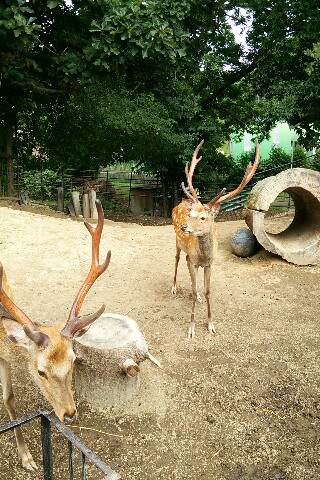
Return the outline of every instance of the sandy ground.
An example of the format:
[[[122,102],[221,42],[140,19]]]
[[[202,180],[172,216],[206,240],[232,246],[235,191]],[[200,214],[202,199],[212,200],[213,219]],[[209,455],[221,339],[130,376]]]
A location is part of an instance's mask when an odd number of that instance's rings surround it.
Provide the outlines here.
[[[220,243],[219,254],[212,278],[214,314],[217,331],[216,336],[210,336],[205,329],[206,310],[204,303],[197,306],[197,336],[191,343],[186,337],[191,304],[190,285],[185,261],[182,257],[178,278],[180,287],[176,299],[170,295],[175,251],[174,233],[171,226],[145,226],[107,221],[101,249],[112,248],[112,260],[107,273],[97,282],[86,303],[87,312],[105,302],[109,311],[126,314],[137,320],[144,332],[154,354],[161,359],[164,368],[161,372],[146,362],[142,367],[141,381],[146,393],[145,402],[128,412],[92,413],[88,405],[80,405],[80,425],[103,431],[83,430],[80,437],[125,479],[158,480],[270,480],[289,480],[318,479],[320,475],[319,438],[320,434],[319,341],[319,312],[318,291],[320,269],[316,267],[296,267],[262,251],[250,259],[241,259],[230,254],[229,237],[243,222],[225,222],[218,225]],[[89,264],[90,246],[88,235],[82,224],[68,219],[49,217],[1,207],[0,257],[6,267],[17,302],[34,320],[50,323],[65,318],[77,289],[86,273]],[[27,474],[20,468],[12,433],[0,436],[0,478],[42,480],[42,474]],[[26,368],[17,362],[15,386],[21,415],[46,405],[26,375]],[[56,433],[53,438],[55,458],[55,479],[67,479],[66,445]],[[39,466],[41,449],[38,424],[24,429],[32,452]],[[4,407],[0,403],[0,424],[8,420]],[[88,479],[100,479],[102,475],[89,468]]]

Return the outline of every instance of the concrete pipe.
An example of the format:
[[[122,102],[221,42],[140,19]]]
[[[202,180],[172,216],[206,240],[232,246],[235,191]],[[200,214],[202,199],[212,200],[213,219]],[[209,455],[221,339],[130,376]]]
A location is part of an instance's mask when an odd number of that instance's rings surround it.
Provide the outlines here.
[[[320,263],[320,173],[312,170],[301,168],[293,168],[282,172],[272,177],[267,178],[257,183],[250,193],[247,204],[246,223],[252,231],[261,245],[267,250],[282,257],[289,262],[299,265],[314,265]],[[276,234],[266,231],[265,222],[265,216],[271,205],[282,191],[289,194],[293,200],[295,208],[295,214],[292,222],[285,230]]]

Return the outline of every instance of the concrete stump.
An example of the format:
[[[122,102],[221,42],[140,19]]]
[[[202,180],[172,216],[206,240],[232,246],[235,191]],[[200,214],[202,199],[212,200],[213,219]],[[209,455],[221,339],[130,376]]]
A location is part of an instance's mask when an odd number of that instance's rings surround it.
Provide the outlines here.
[[[82,211],[81,213],[80,197],[80,193],[77,191],[73,191],[71,194],[73,206],[74,206],[75,215],[78,217],[81,216]]]
[[[89,403],[93,409],[102,410],[113,407],[119,408],[124,407],[139,393],[140,382],[139,371],[139,364],[146,359],[153,359],[148,350],[148,345],[136,322],[128,317],[116,314],[106,313],[97,320],[82,337],[76,338],[74,348],[77,358],[75,370],[75,384],[76,396],[79,400]]]
[[[88,195],[89,195],[90,213],[90,218],[96,220],[98,219],[98,214],[95,201],[96,201],[96,191],[92,189],[90,189]]]
[[[86,219],[90,219],[90,209],[89,196],[86,192],[82,197],[83,213],[83,217]]]
[[[257,183],[252,190],[247,201],[247,209],[246,222],[256,237],[258,242],[267,250],[282,257],[289,262],[299,265],[314,265],[320,263],[320,173],[309,169],[299,168],[293,168],[282,172],[272,177],[267,178]],[[295,213],[292,223],[282,232],[275,234],[267,232],[264,225],[265,215],[271,205],[281,192],[287,192],[293,200],[295,207]]]

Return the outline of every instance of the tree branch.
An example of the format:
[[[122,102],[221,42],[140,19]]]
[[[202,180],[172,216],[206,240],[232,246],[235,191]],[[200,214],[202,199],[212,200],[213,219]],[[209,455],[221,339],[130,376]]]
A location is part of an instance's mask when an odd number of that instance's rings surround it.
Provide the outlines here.
[[[14,80],[14,81],[9,82],[13,85],[25,89],[29,87],[35,92],[51,94],[61,94],[65,92],[65,90],[57,89],[37,84],[33,81],[32,80],[28,80],[24,82],[22,82]]]
[[[255,70],[257,66],[257,61],[255,60],[250,64],[245,66],[239,70],[225,74],[224,80],[222,84],[214,91],[204,98],[201,105],[205,108],[210,106],[210,104],[215,98],[220,97],[224,94],[227,89],[244,78]],[[207,86],[209,86],[209,83],[207,79]]]

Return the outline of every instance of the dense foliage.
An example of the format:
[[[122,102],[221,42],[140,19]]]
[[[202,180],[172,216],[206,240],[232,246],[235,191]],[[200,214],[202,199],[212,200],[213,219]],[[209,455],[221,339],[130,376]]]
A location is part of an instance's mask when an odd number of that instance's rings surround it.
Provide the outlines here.
[[[39,168],[39,158],[33,155],[34,149],[42,151],[45,168],[64,169],[94,169],[120,161],[131,161],[138,168],[159,173],[165,181],[183,175],[183,164],[200,138],[206,139],[201,171],[210,171],[210,175],[230,173],[235,166],[217,150],[231,133],[244,129],[263,134],[278,120],[286,120],[304,134],[301,140],[307,146],[318,142],[320,50],[318,35],[320,28],[320,7],[317,0],[207,0],[200,2],[193,0],[166,0],[162,1],[120,0],[41,0],[3,0],[0,10],[0,151],[8,172],[9,191],[13,192],[13,160],[15,148],[18,162],[28,168]],[[237,44],[231,24],[245,27],[247,43]]]
[[[58,181],[58,177],[56,172],[49,169],[43,170],[32,170],[23,172],[21,180],[21,190],[27,193],[32,199],[36,199],[43,200],[43,199],[50,200],[54,199],[56,196],[56,188],[59,184]]]

